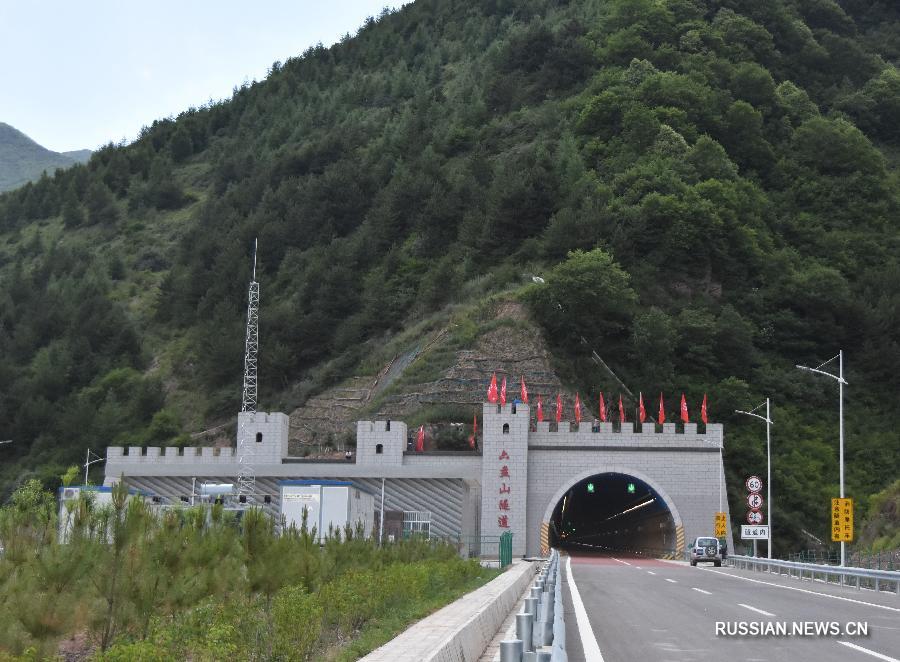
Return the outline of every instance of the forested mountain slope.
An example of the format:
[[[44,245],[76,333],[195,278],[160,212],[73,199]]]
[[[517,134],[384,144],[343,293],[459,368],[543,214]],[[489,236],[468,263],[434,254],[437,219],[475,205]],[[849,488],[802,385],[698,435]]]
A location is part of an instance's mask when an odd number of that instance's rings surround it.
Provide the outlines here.
[[[728,424],[727,455],[736,514],[744,475],[764,469],[764,430],[728,413],[771,396],[775,403],[774,470],[781,519],[799,522],[782,544],[802,547],[800,527],[825,536],[829,498],[837,492],[837,394],[833,383],[793,369],[846,351],[848,492],[862,500],[895,479],[900,468],[900,438],[891,419],[900,393],[900,256],[897,173],[900,17],[891,3],[821,0],[420,1],[366,23],[354,37],[273,66],[267,80],[237,88],[231,100],[153,123],[134,144],[102,148],[89,162],[0,197],[0,381],[0,425],[16,443],[3,459],[7,482],[30,470],[52,475],[58,465],[108,443],[165,443],[233,415],[239,404],[244,300],[253,238],[259,236],[263,309],[261,371],[265,408],[292,408],[334,381],[354,375],[362,362],[398,332],[437,314],[465,327],[479,301],[496,292],[527,303],[555,356],[559,376],[589,402],[618,386],[587,357],[594,347],[632,389],[698,401],[708,392],[713,418]]]
[[[0,122],[0,192],[14,189],[31,180],[38,180],[44,171],[51,173],[58,168],[65,168],[75,164],[85,162],[90,158],[91,150],[83,150],[61,153],[54,152],[43,147],[10,125]]]

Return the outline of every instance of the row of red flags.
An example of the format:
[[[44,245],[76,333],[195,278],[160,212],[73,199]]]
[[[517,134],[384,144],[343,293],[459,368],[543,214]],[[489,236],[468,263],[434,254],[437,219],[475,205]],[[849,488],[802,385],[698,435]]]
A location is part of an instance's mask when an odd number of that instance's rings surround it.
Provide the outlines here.
[[[504,377],[498,394],[496,373],[493,373],[487,394],[488,402],[506,404],[506,377]],[[684,393],[681,394],[680,417],[683,423],[690,423],[687,402]],[[599,397],[599,417],[602,422],[608,421],[608,412],[602,391]],[[704,424],[708,424],[707,401],[707,396],[705,393],[701,405],[700,418]],[[666,419],[663,394],[660,394],[658,417],[657,423],[664,423]],[[647,416],[642,393],[639,396],[639,409],[638,418],[641,423],[645,422]],[[563,409],[561,396],[557,394],[556,403],[556,413],[555,418],[557,423],[561,422]],[[580,397],[576,393],[575,406],[575,418],[577,423],[581,422],[582,415]],[[524,404],[529,402],[528,390],[522,376],[521,381],[521,400]],[[626,416],[621,394],[620,393],[618,404],[620,422],[626,422]],[[539,422],[544,420],[542,399],[538,395],[537,412],[537,418]]]
[[[506,404],[507,395],[506,380],[504,376],[498,392],[496,372],[492,376],[487,395],[488,402]],[[602,391],[599,396],[599,418],[603,423],[608,420],[609,414]],[[680,418],[685,424],[690,422],[686,397],[682,392],[680,408]],[[418,430],[415,446],[415,452],[423,452],[425,436],[424,424]],[[468,438],[469,446],[475,449],[478,429],[477,413],[473,419],[473,434]],[[638,419],[643,424],[647,417],[642,393],[639,393],[639,400]],[[580,424],[582,417],[582,408],[579,395],[576,393],[574,409],[576,422]],[[561,395],[557,394],[555,417],[557,423],[561,423],[563,407]],[[704,424],[708,424],[707,395],[703,395],[700,417]],[[659,408],[657,422],[661,424],[666,420],[663,396],[660,392]],[[523,375],[521,381],[520,396],[523,403],[529,403],[529,396]],[[627,421],[621,393],[618,400],[619,420],[623,423]],[[542,399],[539,395],[536,412],[537,421],[541,422],[544,420]]]

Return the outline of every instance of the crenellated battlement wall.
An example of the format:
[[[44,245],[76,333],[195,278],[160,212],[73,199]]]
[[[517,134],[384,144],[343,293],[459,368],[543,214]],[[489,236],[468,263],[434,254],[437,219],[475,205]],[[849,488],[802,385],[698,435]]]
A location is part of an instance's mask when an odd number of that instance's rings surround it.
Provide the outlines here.
[[[530,405],[522,403],[509,403],[502,405],[486,403],[483,407],[483,429],[485,434],[497,432],[521,437],[525,431],[529,447],[598,447],[626,445],[650,449],[661,447],[672,448],[721,448],[723,441],[723,424],[708,423],[702,433],[696,423],[679,424],[667,423],[660,426],[647,421],[636,431],[634,422],[626,422],[620,425],[582,420],[581,424],[562,420],[558,425],[547,420],[532,424]]]
[[[134,465],[144,464],[213,465],[238,464],[235,447],[142,447],[138,446],[120,447],[107,447],[107,463]],[[285,414],[277,412],[258,412],[251,414],[241,412],[238,419],[238,435],[242,421],[252,417],[247,423],[247,433],[253,448],[253,462],[261,464],[280,463],[282,458],[287,457],[288,447],[289,417]]]
[[[357,422],[357,448],[351,460],[309,460],[288,456],[288,417],[280,413],[257,412],[246,428],[253,447],[253,467],[262,482],[288,478],[334,478],[391,482],[390,490],[410,489],[397,504],[408,510],[432,509],[463,533],[496,536],[507,531],[513,532],[513,554],[538,554],[543,550],[542,531],[546,533],[553,507],[567,490],[586,476],[613,473],[632,476],[650,485],[665,501],[673,516],[676,541],[667,541],[680,551],[694,535],[708,535],[716,510],[729,511],[723,496],[725,475],[721,460],[724,433],[722,424],[697,425],[667,423],[661,426],[646,422],[637,432],[633,423],[615,424],[587,420],[578,425],[567,421],[534,423],[530,405],[514,401],[505,405],[483,403],[479,452],[409,451],[407,423],[394,420]],[[107,452],[106,485],[125,477],[133,485],[152,485],[161,492],[177,484],[180,495],[190,479],[234,480],[240,469],[235,447],[108,447]],[[440,498],[434,498],[433,490],[457,489],[461,480],[467,487],[465,502],[448,516]]]
[[[393,420],[384,420],[380,421],[357,421],[357,430],[356,463],[375,466],[401,466],[404,462],[404,452],[407,448],[407,439],[408,427],[404,422]]]

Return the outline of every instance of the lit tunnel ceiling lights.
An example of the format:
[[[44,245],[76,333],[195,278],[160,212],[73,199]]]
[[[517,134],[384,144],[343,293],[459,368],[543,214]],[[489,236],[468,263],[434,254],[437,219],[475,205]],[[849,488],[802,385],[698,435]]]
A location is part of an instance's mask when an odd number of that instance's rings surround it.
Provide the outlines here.
[[[655,502],[656,498],[654,497],[642,503],[622,511],[612,516],[607,518],[603,521],[608,521],[621,516],[628,513],[647,506]]]
[[[550,527],[551,544],[587,549],[644,553],[663,553],[675,548],[675,530],[674,519],[665,502],[649,484],[631,475],[610,472],[593,475],[575,484],[555,506]]]

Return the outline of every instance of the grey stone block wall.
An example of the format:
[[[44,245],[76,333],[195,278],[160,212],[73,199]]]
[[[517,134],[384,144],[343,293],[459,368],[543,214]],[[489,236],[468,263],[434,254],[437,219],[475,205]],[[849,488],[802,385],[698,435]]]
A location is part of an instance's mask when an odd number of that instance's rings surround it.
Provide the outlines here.
[[[527,555],[540,553],[540,527],[543,522],[548,522],[555,507],[569,488],[581,480],[597,474],[616,473],[632,476],[647,483],[659,493],[671,511],[676,526],[683,526],[685,542],[698,535],[713,535],[714,515],[719,509],[719,479],[721,472],[718,449],[704,449],[694,452],[686,452],[680,449],[649,451],[590,449],[561,452],[553,449],[539,450],[532,448],[529,452],[529,497]],[[724,511],[728,512],[727,498],[723,496]],[[729,536],[730,550],[734,546]]]
[[[513,532],[513,555],[537,555],[540,551],[540,529],[567,488],[588,476],[608,472],[628,474],[649,484],[667,501],[677,526],[683,526],[684,540],[712,533],[715,512],[719,509],[719,480],[725,478],[720,456],[724,434],[721,424],[709,424],[701,435],[695,424],[658,426],[646,424],[638,431],[628,422],[618,432],[611,423],[601,423],[594,432],[590,420],[577,425],[564,421],[552,432],[547,421],[532,426],[530,406],[520,403],[501,406],[485,403],[482,409],[482,453],[406,453],[408,428],[400,421],[364,421],[357,423],[357,451],[353,462],[305,461],[287,456],[288,418],[284,414],[258,412],[248,430],[263,433],[260,443],[254,442],[253,465],[259,486],[287,478],[324,478],[347,479],[380,486],[380,479],[397,480],[392,501],[403,509],[436,510],[440,535],[455,534],[497,536],[506,531]],[[189,494],[190,479],[235,481],[239,468],[234,448],[174,448],[108,447],[105,485],[114,483],[123,475],[132,484],[177,485],[180,492]]]
[[[289,418],[286,414],[277,412],[260,412],[252,413],[242,412],[238,414],[237,434],[240,434],[241,426],[246,420],[246,433],[252,447],[253,461],[265,463],[279,461],[288,454]]]
[[[485,536],[498,536],[508,531],[513,534],[513,556],[525,555],[527,534],[528,474],[528,441],[530,418],[528,406],[523,404],[501,406],[485,402],[483,406],[483,430],[481,479],[482,489],[481,534]]]
[[[403,462],[403,453],[406,449],[408,429],[406,424],[401,421],[358,421],[357,427],[356,463],[378,466],[401,466]]]

